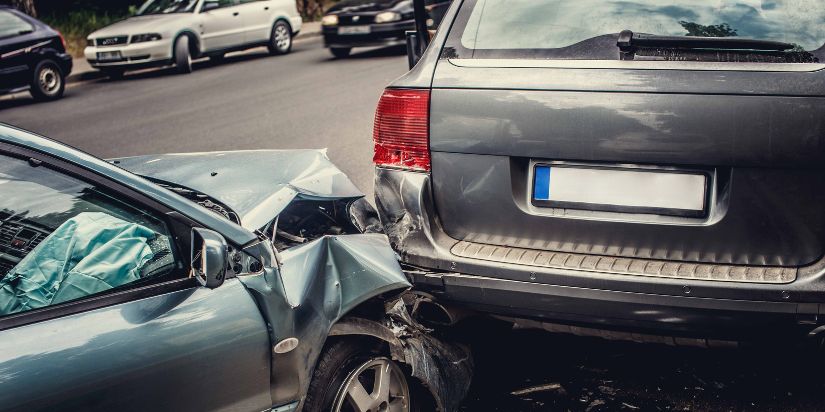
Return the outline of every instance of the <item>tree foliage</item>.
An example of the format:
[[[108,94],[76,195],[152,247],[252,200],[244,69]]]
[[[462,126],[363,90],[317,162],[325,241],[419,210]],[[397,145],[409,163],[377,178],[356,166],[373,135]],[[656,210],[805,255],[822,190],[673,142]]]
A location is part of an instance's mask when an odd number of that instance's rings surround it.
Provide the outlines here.
[[[12,0],[10,3],[18,9],[34,17],[37,17],[37,12],[34,0]]]
[[[702,25],[694,22],[680,21],[680,25],[688,32],[686,36],[707,37],[734,37],[738,35],[737,29],[733,29],[728,23],[724,23],[717,25]]]

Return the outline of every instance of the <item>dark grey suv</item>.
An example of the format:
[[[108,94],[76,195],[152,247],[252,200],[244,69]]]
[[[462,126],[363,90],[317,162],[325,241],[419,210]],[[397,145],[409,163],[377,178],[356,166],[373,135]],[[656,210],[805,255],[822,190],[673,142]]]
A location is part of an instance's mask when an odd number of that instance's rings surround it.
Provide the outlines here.
[[[488,312],[524,325],[569,332],[693,344],[817,335],[825,321],[825,66],[825,7],[819,1],[651,0],[466,0],[454,2],[434,38],[414,68],[387,88],[377,108],[375,128],[376,201],[393,246],[410,269],[417,287],[430,292],[443,303]]]

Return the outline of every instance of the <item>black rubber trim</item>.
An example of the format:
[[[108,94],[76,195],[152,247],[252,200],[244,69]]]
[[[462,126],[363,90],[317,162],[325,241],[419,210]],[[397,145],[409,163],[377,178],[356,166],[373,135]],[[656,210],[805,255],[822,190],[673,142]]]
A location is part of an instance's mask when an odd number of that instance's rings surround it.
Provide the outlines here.
[[[79,300],[33,310],[0,318],[0,331],[14,328],[102,308],[187,289],[199,287],[194,278],[181,278],[165,282],[116,292],[108,293]]]

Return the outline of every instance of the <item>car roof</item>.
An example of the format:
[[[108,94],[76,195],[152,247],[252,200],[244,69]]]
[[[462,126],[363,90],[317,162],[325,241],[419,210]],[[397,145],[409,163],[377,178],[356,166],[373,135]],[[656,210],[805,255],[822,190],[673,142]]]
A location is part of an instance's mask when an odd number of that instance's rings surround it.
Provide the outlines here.
[[[253,233],[211,212],[189,200],[157,185],[146,179],[99,158],[57,141],[8,125],[0,123],[0,143],[6,143],[49,155],[79,166],[96,174],[101,175],[124,186],[132,188],[160,203],[183,214],[205,226],[219,232],[236,245],[241,246],[256,240],[257,236]]]

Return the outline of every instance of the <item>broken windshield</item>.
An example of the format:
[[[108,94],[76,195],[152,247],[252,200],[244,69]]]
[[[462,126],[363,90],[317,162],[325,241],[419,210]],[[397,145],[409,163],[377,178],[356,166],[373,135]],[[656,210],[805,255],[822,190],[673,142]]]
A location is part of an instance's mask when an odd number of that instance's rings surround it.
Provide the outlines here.
[[[785,57],[784,61],[806,60],[800,53],[820,50],[825,42],[825,9],[819,0],[677,0],[665,2],[654,0],[469,0],[462,9],[451,35],[451,45],[462,58],[528,57],[570,59],[618,59],[616,41],[621,31],[660,36],[703,37],[749,39],[789,43],[793,45],[792,50],[766,53],[761,55]],[[665,53],[658,59],[677,60],[694,59],[699,53],[692,51],[684,56]],[[808,62],[815,59],[809,55]]]

